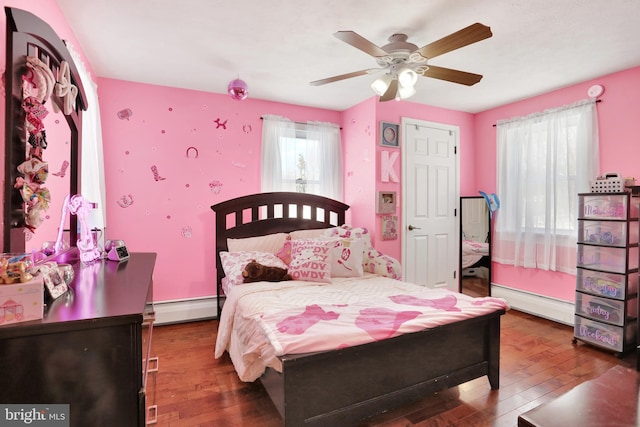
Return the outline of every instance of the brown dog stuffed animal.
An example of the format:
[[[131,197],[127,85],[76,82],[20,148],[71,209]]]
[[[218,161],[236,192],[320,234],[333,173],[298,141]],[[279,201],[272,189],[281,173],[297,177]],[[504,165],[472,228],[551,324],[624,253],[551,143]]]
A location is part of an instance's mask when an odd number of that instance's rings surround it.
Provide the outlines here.
[[[248,283],[262,281],[275,282],[293,280],[291,275],[289,275],[287,270],[279,267],[265,266],[253,260],[247,264],[242,273],[244,283]]]

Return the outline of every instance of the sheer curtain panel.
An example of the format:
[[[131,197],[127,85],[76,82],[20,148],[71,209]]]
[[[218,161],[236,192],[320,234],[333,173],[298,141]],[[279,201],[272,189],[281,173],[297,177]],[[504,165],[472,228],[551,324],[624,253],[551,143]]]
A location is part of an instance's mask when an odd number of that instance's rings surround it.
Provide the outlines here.
[[[590,191],[590,181],[599,174],[599,152],[597,114],[594,98],[524,117],[498,121],[497,126],[497,193],[502,203],[496,218],[493,252],[493,260],[503,264],[575,274],[577,233],[578,193]]]

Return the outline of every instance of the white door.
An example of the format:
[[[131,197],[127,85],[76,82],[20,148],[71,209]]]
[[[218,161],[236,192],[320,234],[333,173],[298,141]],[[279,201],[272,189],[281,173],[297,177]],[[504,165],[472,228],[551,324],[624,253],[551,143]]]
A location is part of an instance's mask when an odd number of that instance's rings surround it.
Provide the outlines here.
[[[402,234],[403,242],[402,260],[404,280],[429,287],[445,287],[454,291],[458,291],[458,281],[457,276],[459,251],[458,224],[457,212],[459,196],[457,148],[459,136],[459,127],[411,119],[402,119],[403,193],[403,230]]]

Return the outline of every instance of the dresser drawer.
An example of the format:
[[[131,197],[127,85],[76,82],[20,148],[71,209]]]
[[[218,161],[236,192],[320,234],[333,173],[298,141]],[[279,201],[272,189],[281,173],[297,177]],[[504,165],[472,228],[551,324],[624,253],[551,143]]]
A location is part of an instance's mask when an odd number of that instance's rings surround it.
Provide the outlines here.
[[[574,336],[578,339],[603,348],[617,352],[622,352],[635,345],[637,326],[637,322],[632,322],[625,326],[614,326],[592,320],[587,319],[580,316],[575,316]]]
[[[593,193],[579,197],[579,217],[586,219],[616,219],[625,220],[631,218],[638,218],[638,202],[631,202],[628,194],[603,194]]]
[[[592,294],[620,300],[626,299],[629,295],[633,295],[637,293],[639,277],[639,272],[627,274],[619,274],[588,270],[577,268],[577,290]]]
[[[624,325],[626,321],[637,318],[637,297],[626,301],[609,299],[591,295],[576,292],[576,304],[575,309],[577,314],[581,315],[588,318],[620,326]]]
[[[638,221],[628,222],[596,220],[580,220],[578,223],[578,243],[592,243],[613,246],[625,246],[628,244],[638,244]]]
[[[615,247],[595,246],[578,244],[577,259],[577,266],[617,273],[624,273],[630,270],[634,270],[638,268],[639,256],[638,247],[620,248]]]

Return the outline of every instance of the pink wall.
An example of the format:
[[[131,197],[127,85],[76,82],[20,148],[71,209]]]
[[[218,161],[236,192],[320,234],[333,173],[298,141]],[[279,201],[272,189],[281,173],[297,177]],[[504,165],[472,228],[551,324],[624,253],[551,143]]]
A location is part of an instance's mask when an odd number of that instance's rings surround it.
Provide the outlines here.
[[[342,124],[339,112],[250,99],[238,102],[225,95],[135,83],[109,79],[99,79],[99,92],[103,131],[107,198],[107,239],[125,239],[131,251],[150,251],[158,254],[154,277],[154,300],[170,300],[215,295],[215,275],[214,214],[209,206],[228,199],[260,191],[260,178],[262,115],[269,114],[281,115],[296,121],[318,120]]]
[[[479,188],[484,188],[494,192],[496,187],[496,158],[495,145],[496,137],[494,124],[500,119],[526,115],[559,106],[569,104],[587,97],[587,89],[594,84],[601,84],[606,88],[597,107],[598,111],[600,150],[600,172],[619,172],[625,177],[636,177],[640,182],[640,145],[637,140],[640,133],[640,67],[637,67],[528,99],[483,112],[475,115],[476,177]],[[539,270],[509,267],[494,263],[492,273],[494,283],[567,301],[574,301],[575,276],[562,273],[546,272]]]

